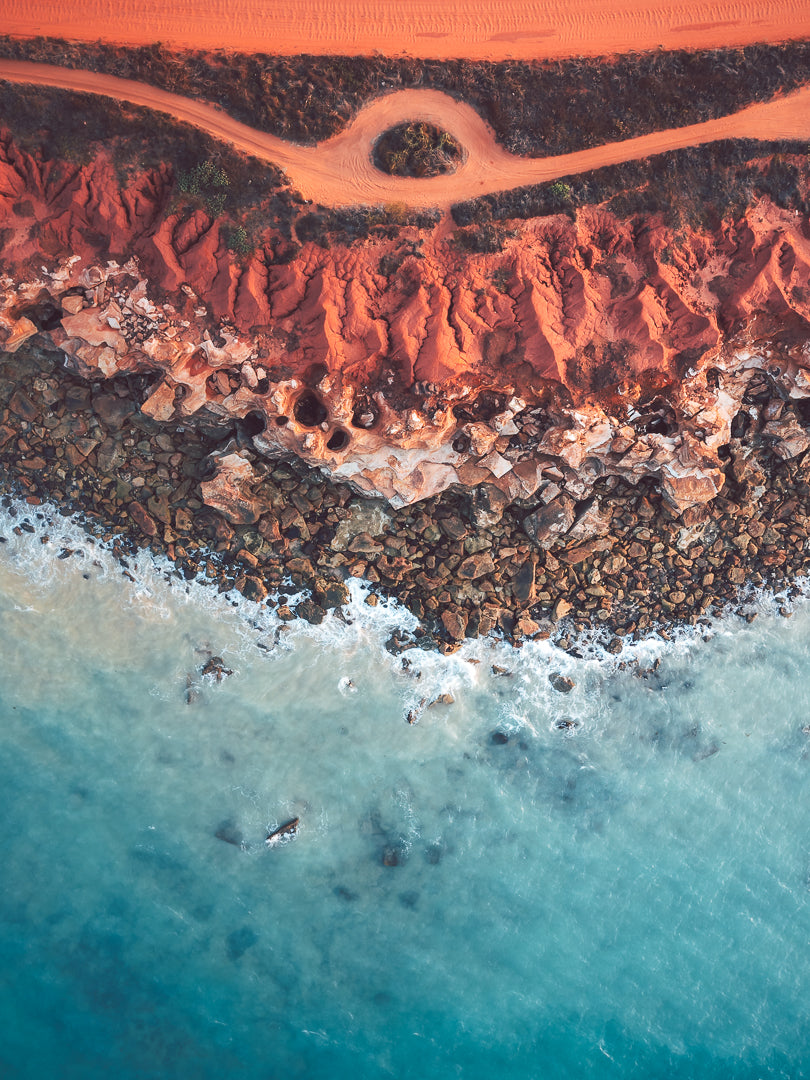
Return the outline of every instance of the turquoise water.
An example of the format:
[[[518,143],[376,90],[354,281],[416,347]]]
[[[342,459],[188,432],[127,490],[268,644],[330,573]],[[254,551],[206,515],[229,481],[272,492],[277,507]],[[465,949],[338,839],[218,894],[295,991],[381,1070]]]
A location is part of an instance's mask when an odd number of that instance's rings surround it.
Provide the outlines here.
[[[61,519],[15,536],[5,515],[0,525],[0,617],[4,631],[0,679],[3,889],[0,893],[0,1076],[11,1078],[311,1078],[801,1077],[807,1075],[810,1001],[810,734],[810,608],[801,601],[788,621],[763,612],[753,624],[727,617],[708,635],[640,644],[643,678],[593,647],[577,660],[541,643],[516,651],[474,642],[449,659],[412,651],[409,672],[381,644],[406,615],[365,605],[358,585],[349,626],[331,617],[322,627],[281,631],[262,609],[181,582],[142,556],[125,578],[109,556]],[[302,825],[295,841],[266,849],[267,830],[297,815]],[[234,672],[219,684],[198,674],[211,651]],[[415,726],[404,721],[410,707],[450,692],[455,703],[426,708]],[[571,695],[559,695],[547,680],[561,670],[577,682]],[[78,553],[56,559],[65,544]],[[493,662],[512,673],[494,677]]]

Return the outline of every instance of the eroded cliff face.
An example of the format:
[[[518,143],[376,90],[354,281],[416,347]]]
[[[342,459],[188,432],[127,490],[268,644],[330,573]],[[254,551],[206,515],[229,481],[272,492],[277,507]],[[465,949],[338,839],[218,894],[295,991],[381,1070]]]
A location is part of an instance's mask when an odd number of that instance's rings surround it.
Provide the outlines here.
[[[70,367],[92,381],[133,372],[155,375],[142,410],[161,422],[201,416],[238,432],[265,455],[293,454],[401,507],[454,485],[486,485],[482,506],[537,497],[549,510],[536,516],[537,543],[579,527],[598,533],[601,523],[587,520],[583,502],[597,476],[656,477],[669,504],[678,511],[713,498],[723,484],[720,455],[728,456],[734,419],[753,376],[777,386],[786,406],[754,421],[783,458],[794,457],[810,445],[793,402],[810,396],[810,229],[807,218],[760,200],[736,224],[676,236],[656,218],[628,223],[596,207],[575,214],[509,224],[496,254],[469,254],[447,219],[431,232],[405,228],[394,238],[375,238],[345,246],[294,245],[278,228],[265,227],[253,255],[240,259],[228,250],[221,228],[202,211],[172,205],[173,181],[169,169],[136,175],[123,188],[105,156],[84,167],[38,162],[8,140],[0,143],[0,346],[9,352],[36,331],[48,334]],[[261,513],[251,502],[250,468],[233,445],[214,459],[205,497],[238,521]]]

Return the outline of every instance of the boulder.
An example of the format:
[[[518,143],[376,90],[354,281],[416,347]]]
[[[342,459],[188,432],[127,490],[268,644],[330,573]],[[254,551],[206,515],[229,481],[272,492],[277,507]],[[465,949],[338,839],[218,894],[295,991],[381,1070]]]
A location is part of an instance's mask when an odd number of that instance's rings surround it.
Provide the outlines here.
[[[550,546],[556,540],[567,533],[574,523],[575,518],[574,503],[570,497],[561,494],[546,506],[542,506],[523,519],[523,528],[530,540],[540,547]]]
[[[296,615],[301,618],[314,625],[322,623],[326,615],[325,610],[318,604],[311,600],[305,600],[298,604],[295,609]]]
[[[548,677],[553,689],[560,693],[570,693],[574,688],[576,684],[572,679],[558,672],[552,672]]]

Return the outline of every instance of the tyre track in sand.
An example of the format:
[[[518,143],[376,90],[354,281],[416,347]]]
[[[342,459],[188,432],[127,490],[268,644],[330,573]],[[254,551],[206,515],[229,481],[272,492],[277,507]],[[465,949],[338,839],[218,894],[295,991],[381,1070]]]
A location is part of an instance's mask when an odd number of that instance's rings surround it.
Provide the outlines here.
[[[763,104],[753,105],[728,116],[553,157],[527,158],[512,155],[496,142],[494,132],[473,108],[439,91],[414,89],[399,91],[374,99],[338,134],[315,146],[303,146],[251,128],[212,106],[141,83],[102,74],[15,61],[0,61],[0,80],[102,95],[165,113],[266,162],[279,166],[303,197],[331,207],[401,203],[414,208],[447,210],[454,203],[677,149],[735,137],[759,140],[810,140],[810,85]],[[464,149],[463,161],[453,174],[425,179],[390,177],[372,165],[371,152],[375,139],[394,124],[424,119],[451,133]]]

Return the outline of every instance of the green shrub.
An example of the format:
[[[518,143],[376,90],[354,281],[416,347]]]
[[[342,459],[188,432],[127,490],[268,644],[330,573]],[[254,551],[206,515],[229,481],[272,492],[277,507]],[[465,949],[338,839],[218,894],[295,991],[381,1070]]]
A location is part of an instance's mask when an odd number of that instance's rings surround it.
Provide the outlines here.
[[[247,231],[244,226],[240,224],[230,229],[228,233],[227,242],[228,249],[238,255],[245,256],[252,253],[254,246],[251,242]]]
[[[199,163],[187,172],[181,172],[178,177],[178,188],[185,195],[201,199],[211,217],[216,218],[222,214],[227,196],[230,179],[226,171],[211,158]]]

